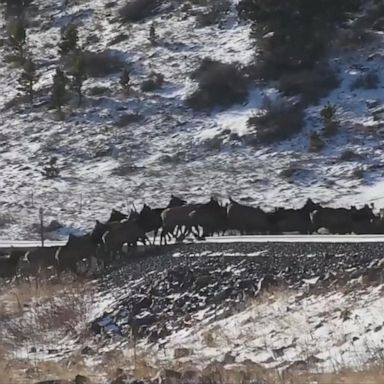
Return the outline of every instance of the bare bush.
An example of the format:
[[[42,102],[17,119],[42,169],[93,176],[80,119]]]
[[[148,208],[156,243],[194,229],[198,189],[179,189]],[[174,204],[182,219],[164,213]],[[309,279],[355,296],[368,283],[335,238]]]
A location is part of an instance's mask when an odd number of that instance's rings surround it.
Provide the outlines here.
[[[197,90],[187,99],[187,104],[192,108],[198,110],[210,109],[218,105],[225,107],[235,103],[239,103],[244,101],[248,94],[248,80],[244,74],[241,67],[234,63],[223,63],[209,59],[204,59],[197,70],[192,73],[191,78],[197,81],[199,85]]]
[[[285,139],[301,130],[304,123],[304,118],[303,107],[298,103],[292,103],[287,100],[283,99],[272,102],[268,99],[262,111],[255,114],[248,119],[247,125],[255,130],[256,141],[260,143],[268,143]]]
[[[28,284],[15,290],[15,296],[22,315],[18,317],[9,319],[4,325],[6,328],[6,337],[7,341],[21,344],[25,342],[44,345],[55,344],[57,335],[71,333],[77,335],[80,330],[78,324],[86,325],[86,317],[89,310],[89,306],[86,293],[81,287],[76,285],[56,286],[51,284],[43,285],[34,289]],[[56,295],[52,296],[53,291]]]
[[[126,22],[137,22],[155,14],[160,4],[160,0],[129,0],[124,6],[119,9],[119,15],[122,20]]]

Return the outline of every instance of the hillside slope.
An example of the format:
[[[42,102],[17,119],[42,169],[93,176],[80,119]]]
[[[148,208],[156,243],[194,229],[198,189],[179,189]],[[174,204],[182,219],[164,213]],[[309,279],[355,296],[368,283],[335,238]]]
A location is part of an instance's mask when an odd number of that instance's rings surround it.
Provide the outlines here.
[[[254,146],[249,143],[252,133],[245,122],[266,100],[280,97],[273,83],[255,83],[251,81],[248,100],[244,103],[208,112],[195,112],[186,106],[185,99],[197,86],[189,77],[205,57],[229,63],[237,62],[247,67],[254,59],[254,47],[249,35],[250,25],[238,18],[235,1],[230,2],[229,10],[214,25],[203,27],[197,25],[198,14],[206,11],[206,7],[180,1],[165,1],[156,14],[137,23],[122,24],[117,16],[121,2],[81,0],[58,3],[53,0],[34,0],[28,11],[28,45],[37,63],[40,79],[36,87],[38,96],[33,107],[15,101],[20,70],[9,63],[6,39],[6,22],[2,22],[0,52],[0,81],[2,88],[0,99],[0,165],[2,172],[0,179],[0,236],[4,238],[29,238],[38,236],[34,224],[38,222],[38,207],[44,207],[46,221],[57,220],[65,226],[60,234],[90,227],[95,218],[104,219],[112,207],[124,209],[146,202],[158,206],[165,204],[172,192],[193,201],[203,200],[212,193],[225,199],[228,195],[266,207],[299,205],[308,197],[330,204],[366,203],[381,197],[381,181],[383,176],[382,129],[381,114],[384,109],[384,95],[381,87],[383,59],[383,36],[376,30],[369,43],[333,52],[329,62],[338,70],[340,85],[317,105],[306,109],[306,125],[301,133],[280,143]],[[49,94],[56,67],[60,64],[57,46],[60,36],[60,27],[74,22],[79,28],[81,46],[88,51],[101,52],[107,49],[130,67],[132,86],[128,96],[121,92],[118,72],[86,80],[84,87],[85,98],[83,107],[77,107],[75,98],[64,109],[65,119],[61,121],[49,107]],[[321,125],[319,111],[327,101],[335,103],[341,126],[337,135],[326,140],[326,147],[319,153],[308,152],[308,133]],[[351,86],[360,75],[375,70],[379,77],[377,89],[351,91]],[[141,85],[154,72],[164,75],[165,82],[161,88],[151,92],[142,92]],[[42,174],[43,168],[53,156],[57,157],[61,171],[58,179],[47,179]],[[148,40],[151,22],[155,22],[158,42],[154,45]],[[356,155],[347,161],[340,157],[347,149]]]

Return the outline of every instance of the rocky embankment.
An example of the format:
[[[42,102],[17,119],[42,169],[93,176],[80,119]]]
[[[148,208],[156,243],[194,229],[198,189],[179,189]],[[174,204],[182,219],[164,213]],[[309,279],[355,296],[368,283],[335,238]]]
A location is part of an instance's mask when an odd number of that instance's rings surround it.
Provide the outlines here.
[[[110,274],[100,281],[100,289],[105,290],[113,290],[118,294],[101,316],[92,323],[93,331],[108,336],[119,335],[125,337],[135,336],[139,338],[148,337],[149,342],[156,342],[181,328],[188,327],[193,323],[195,315],[203,312],[205,317],[223,318],[241,310],[246,299],[257,296],[261,291],[275,287],[298,288],[307,286],[314,290],[328,289],[358,279],[364,283],[382,282],[384,262],[384,243],[355,243],[351,244],[311,243],[271,243],[267,244],[247,243],[233,243],[231,244],[192,244],[172,247],[161,251],[161,255],[144,258]]]

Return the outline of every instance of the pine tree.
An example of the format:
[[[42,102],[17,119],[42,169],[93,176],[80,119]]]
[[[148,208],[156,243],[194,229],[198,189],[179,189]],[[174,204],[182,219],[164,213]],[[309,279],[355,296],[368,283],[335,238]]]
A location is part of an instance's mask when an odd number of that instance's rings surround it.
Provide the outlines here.
[[[122,73],[119,80],[120,84],[124,90],[128,91],[130,86],[130,74],[128,69],[126,68],[125,68]]]
[[[76,51],[78,42],[78,31],[76,25],[72,24],[70,24],[61,29],[61,40],[59,44],[59,51],[60,55],[64,56],[71,52],[72,52]]]
[[[155,44],[156,40],[157,40],[157,36],[156,32],[155,25],[153,22],[150,27],[149,34],[149,39],[152,44]]]
[[[9,41],[11,45],[23,59],[24,55],[24,51],[26,42],[26,31],[25,24],[22,18],[17,18],[10,23],[8,27],[8,31]]]
[[[61,69],[57,68],[53,79],[52,100],[54,107],[61,113],[61,109],[64,104],[66,93],[66,86],[68,81],[64,73]]]
[[[72,76],[71,85],[72,89],[77,93],[78,97],[78,105],[80,106],[82,103],[82,87],[84,82],[87,78],[85,61],[82,55],[78,54],[75,59]]]
[[[18,80],[19,84],[19,90],[28,96],[30,104],[33,105],[34,91],[33,87],[36,83],[38,79],[38,76],[36,72],[36,67],[31,57],[28,57],[25,62],[23,66],[23,70]]]

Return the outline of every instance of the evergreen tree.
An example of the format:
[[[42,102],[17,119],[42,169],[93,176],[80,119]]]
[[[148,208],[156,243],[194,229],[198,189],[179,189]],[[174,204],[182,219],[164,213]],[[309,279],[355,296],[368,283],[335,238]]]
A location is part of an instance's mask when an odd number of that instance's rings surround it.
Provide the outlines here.
[[[153,22],[150,27],[149,34],[149,39],[152,44],[155,44],[157,39],[156,28],[155,30],[155,25]]]
[[[64,73],[61,69],[57,68],[53,80],[52,98],[53,106],[60,112],[63,105],[64,105],[66,93],[66,88],[68,80],[67,79]]]
[[[36,72],[36,67],[31,57],[28,57],[24,63],[22,72],[18,80],[19,84],[19,90],[28,96],[30,104],[32,105],[34,96],[34,86],[38,80],[38,76]]]
[[[9,41],[14,50],[23,58],[24,57],[24,53],[26,41],[26,31],[25,24],[22,18],[17,18],[10,23],[8,27],[8,31]]]
[[[71,52],[72,52],[76,51],[78,42],[78,31],[76,25],[72,24],[69,24],[61,29],[61,40],[59,44],[59,51],[60,55],[64,56]]]
[[[124,90],[128,91],[130,86],[130,74],[128,69],[126,68],[125,68],[122,73],[119,80],[120,84]]]
[[[359,7],[361,0],[345,0],[341,1],[327,0],[318,0],[314,1],[300,0],[281,1],[277,0],[240,0],[238,9],[241,16],[254,22],[253,33],[258,40],[259,61],[265,66],[263,76],[274,79],[278,78],[281,73],[289,71],[296,72],[302,69],[312,69],[319,61],[327,49],[332,38],[336,25],[348,17],[348,12],[355,12]]]
[[[25,9],[32,1],[33,0],[0,0],[0,3],[5,3],[6,7],[5,12],[5,16],[6,18],[13,17],[18,17],[22,16]]]
[[[75,59],[72,76],[71,85],[73,90],[77,93],[78,97],[78,105],[80,106],[82,103],[82,87],[84,82],[87,78],[85,61],[82,55],[78,54]]]

